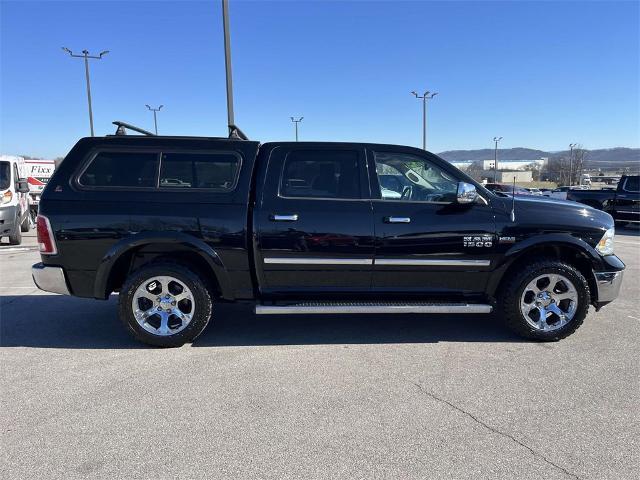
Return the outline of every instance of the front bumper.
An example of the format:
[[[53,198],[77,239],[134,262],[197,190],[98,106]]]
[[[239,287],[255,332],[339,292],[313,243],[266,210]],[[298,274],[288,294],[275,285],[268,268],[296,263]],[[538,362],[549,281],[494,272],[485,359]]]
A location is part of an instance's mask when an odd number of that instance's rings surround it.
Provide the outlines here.
[[[32,266],[32,275],[34,282],[38,288],[44,291],[61,294],[70,295],[64,271],[61,267],[47,266],[41,263],[39,263]]]
[[[605,272],[594,272],[595,281],[597,289],[597,305],[603,305],[612,301],[618,297],[619,292],[622,282],[624,270],[619,271]]]

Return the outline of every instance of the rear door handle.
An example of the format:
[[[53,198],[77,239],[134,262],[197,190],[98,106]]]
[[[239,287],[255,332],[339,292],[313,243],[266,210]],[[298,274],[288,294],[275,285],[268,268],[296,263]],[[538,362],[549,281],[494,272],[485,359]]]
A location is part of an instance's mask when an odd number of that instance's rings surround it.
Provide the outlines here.
[[[293,222],[298,220],[298,214],[285,214],[287,215],[279,214],[274,214],[270,216],[270,220],[273,221],[278,221]]]
[[[402,217],[390,216],[384,218],[384,222],[387,223],[410,223],[412,218],[408,217]]]

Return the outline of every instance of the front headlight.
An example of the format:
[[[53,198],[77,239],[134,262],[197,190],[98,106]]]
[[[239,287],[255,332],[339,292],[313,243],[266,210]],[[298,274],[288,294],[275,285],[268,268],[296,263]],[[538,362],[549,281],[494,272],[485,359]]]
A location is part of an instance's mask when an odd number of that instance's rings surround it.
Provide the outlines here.
[[[596,250],[603,256],[608,255],[612,255],[614,252],[614,242],[615,228],[613,227],[606,231],[601,239],[596,246]]]

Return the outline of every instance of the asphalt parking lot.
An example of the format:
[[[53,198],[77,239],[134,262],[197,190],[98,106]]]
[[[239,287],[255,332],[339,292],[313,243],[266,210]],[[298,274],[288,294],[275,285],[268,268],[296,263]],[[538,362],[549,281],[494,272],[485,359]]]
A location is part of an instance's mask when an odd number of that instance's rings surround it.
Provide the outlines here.
[[[640,363],[637,356],[640,339],[640,236],[636,228],[618,231],[616,252],[628,264],[620,299],[597,313],[593,311],[578,333],[558,343],[523,342],[506,331],[495,320],[482,317],[353,316],[256,318],[246,306],[218,306],[213,323],[193,345],[167,350],[145,347],[129,338],[116,317],[116,298],[103,302],[47,294],[36,289],[30,277],[30,266],[39,260],[32,232],[21,247],[0,246],[2,445],[2,478],[274,478],[405,478],[632,479],[640,472]]]

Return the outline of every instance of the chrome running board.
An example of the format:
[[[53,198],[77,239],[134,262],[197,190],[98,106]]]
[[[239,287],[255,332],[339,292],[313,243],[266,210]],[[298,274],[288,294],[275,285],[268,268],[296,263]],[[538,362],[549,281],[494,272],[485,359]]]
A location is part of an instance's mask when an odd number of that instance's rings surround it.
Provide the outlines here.
[[[492,312],[492,306],[487,304],[445,303],[418,303],[396,302],[391,303],[371,302],[305,302],[296,304],[280,305],[256,305],[255,313],[259,315],[308,314],[388,314],[392,313],[399,314],[487,314]]]

